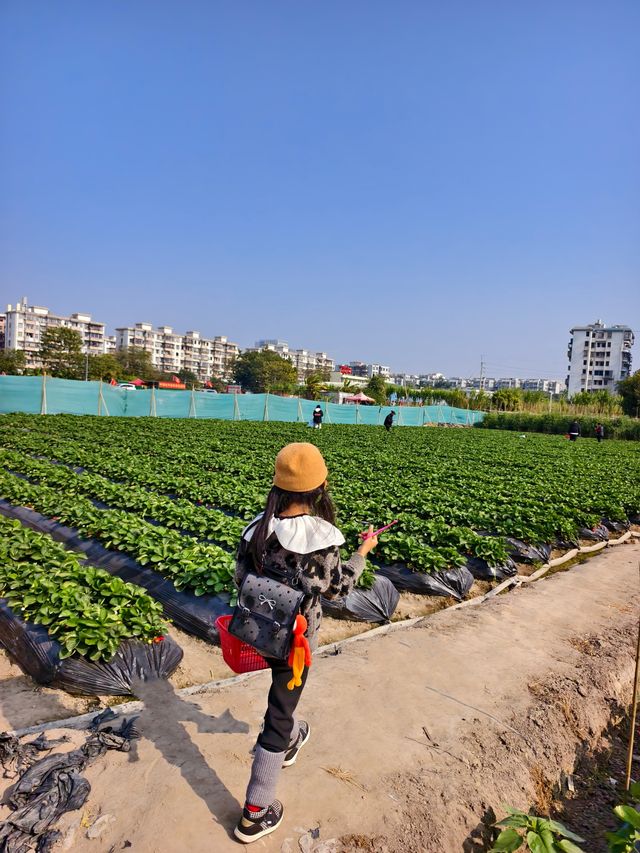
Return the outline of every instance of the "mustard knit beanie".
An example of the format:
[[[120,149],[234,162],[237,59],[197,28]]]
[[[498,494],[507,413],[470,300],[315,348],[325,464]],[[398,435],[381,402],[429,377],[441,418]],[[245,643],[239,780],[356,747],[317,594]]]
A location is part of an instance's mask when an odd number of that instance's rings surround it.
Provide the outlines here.
[[[284,490],[294,492],[309,492],[321,486],[327,479],[328,471],[322,455],[316,446],[310,443],[302,442],[288,444],[278,453],[275,463],[275,475],[273,481],[274,485]]]

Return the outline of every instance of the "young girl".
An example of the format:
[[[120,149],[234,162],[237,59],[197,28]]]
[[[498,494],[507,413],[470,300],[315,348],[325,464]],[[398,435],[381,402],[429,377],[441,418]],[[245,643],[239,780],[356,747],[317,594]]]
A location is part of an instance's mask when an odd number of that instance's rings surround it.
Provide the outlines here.
[[[306,594],[300,611],[308,622],[307,637],[312,651],[316,648],[322,615],[320,597],[331,598],[345,597],[353,588],[365,566],[365,557],[377,544],[377,537],[367,537],[346,564],[342,565],[339,550],[345,539],[334,525],[335,511],[327,490],[327,468],[320,451],[311,443],[292,443],[283,448],[277,456],[273,484],[264,511],[244,530],[237,557],[236,582],[239,586],[248,572],[271,574],[277,579],[300,577],[300,586]],[[284,806],[275,798],[276,786],[281,768],[292,765],[311,734],[308,722],[295,720],[294,713],[306,681],[308,670],[304,669],[301,687],[289,691],[287,684],[291,678],[291,671],[286,660],[267,659],[273,675],[263,729],[257,740],[251,774],[241,818],[234,831],[237,838],[245,843],[253,842],[275,830],[282,820]]]

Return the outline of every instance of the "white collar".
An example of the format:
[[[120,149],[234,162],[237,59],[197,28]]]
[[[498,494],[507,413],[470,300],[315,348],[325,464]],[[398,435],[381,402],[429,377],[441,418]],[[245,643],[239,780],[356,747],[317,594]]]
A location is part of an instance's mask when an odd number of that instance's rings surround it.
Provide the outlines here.
[[[282,547],[295,553],[305,554],[335,546],[339,547],[344,544],[345,540],[342,534],[334,525],[318,517],[307,515],[295,516],[297,517],[273,518],[269,522],[268,535],[275,534]],[[243,539],[250,542],[255,529],[255,523],[262,517],[261,513],[243,532]]]

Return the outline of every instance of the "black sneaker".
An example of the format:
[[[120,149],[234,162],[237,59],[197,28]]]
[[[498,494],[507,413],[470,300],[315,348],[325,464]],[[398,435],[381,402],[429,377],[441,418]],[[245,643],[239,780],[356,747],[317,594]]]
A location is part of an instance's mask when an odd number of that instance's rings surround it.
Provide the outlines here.
[[[283,767],[289,766],[295,763],[299,751],[308,740],[310,735],[310,726],[308,722],[304,721],[300,721],[299,728],[299,735],[296,743],[287,750],[283,762]]]
[[[259,812],[251,812],[244,806],[241,819],[234,830],[234,836],[244,843],[251,843],[261,838],[274,831],[281,823],[283,816],[283,806],[277,799],[272,804]]]

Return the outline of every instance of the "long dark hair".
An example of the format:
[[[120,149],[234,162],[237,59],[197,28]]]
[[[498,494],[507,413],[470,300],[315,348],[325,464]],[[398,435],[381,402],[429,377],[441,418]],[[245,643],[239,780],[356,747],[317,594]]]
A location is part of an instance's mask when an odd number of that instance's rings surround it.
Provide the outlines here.
[[[261,572],[266,540],[269,534],[268,530],[271,519],[278,516],[293,504],[297,503],[305,505],[309,508],[311,514],[335,525],[335,508],[325,483],[317,488],[306,492],[292,492],[273,486],[268,495],[263,515],[255,526],[252,537],[248,545],[248,551],[251,555],[257,572]]]

